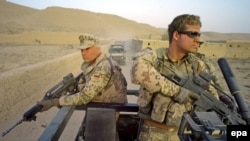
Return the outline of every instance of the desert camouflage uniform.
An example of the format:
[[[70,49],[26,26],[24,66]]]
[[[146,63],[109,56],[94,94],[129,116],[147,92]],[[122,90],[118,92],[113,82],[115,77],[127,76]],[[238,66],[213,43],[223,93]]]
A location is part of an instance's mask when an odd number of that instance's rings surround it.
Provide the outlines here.
[[[86,104],[90,102],[90,101],[95,102],[108,102],[123,103],[127,103],[127,99],[126,95],[127,89],[126,90],[127,84],[127,83],[121,71],[121,69],[118,64],[118,63],[112,60],[112,66],[108,59],[106,55],[102,54],[96,59],[96,61],[92,64],[90,65],[84,61],[81,67],[83,74],[84,78],[80,80],[84,83],[80,87],[80,92],[76,94],[68,96],[64,96],[59,99],[60,105],[77,105]],[[112,69],[113,71],[113,76],[112,73]],[[112,68],[113,65],[113,70]]]
[[[139,92],[140,93],[137,102],[139,106],[139,116],[147,122],[143,124],[139,139],[141,141],[170,141],[179,140],[177,134],[178,128],[183,112],[188,112],[192,110],[192,102],[180,103],[176,102],[175,96],[182,92],[182,88],[164,77],[161,73],[170,75],[174,73],[164,67],[162,67],[162,63],[167,66],[173,70],[180,76],[193,76],[192,62],[196,63],[196,72],[206,71],[212,74],[215,69],[209,64],[204,62],[193,54],[189,54],[180,62],[173,61],[167,54],[167,48],[158,49],[158,53],[150,48],[148,48],[136,54],[133,66],[131,72],[131,81],[135,84],[141,85]],[[217,91],[213,87],[209,87],[209,90],[217,99],[218,97]],[[159,60],[159,52],[161,52],[162,56]]]

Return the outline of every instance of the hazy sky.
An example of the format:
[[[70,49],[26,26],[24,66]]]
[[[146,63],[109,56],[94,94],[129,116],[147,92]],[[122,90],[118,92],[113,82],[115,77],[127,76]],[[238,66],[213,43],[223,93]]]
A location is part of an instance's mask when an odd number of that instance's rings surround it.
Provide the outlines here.
[[[248,9],[250,9],[250,0],[6,0],[11,2],[25,6],[30,7],[37,9],[44,9],[50,6],[56,6],[68,8],[82,9],[94,12],[111,14],[118,15],[127,19],[133,20],[140,23],[145,23],[157,27],[161,27],[166,28],[175,16],[186,13],[199,15],[203,24],[202,31],[211,31],[227,33],[250,33],[250,18],[249,14]]]

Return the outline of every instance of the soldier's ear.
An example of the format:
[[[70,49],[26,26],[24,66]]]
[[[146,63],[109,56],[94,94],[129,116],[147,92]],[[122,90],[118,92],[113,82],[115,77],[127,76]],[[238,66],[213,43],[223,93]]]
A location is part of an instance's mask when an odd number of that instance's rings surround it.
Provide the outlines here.
[[[173,38],[174,40],[178,40],[178,39],[180,35],[178,32],[179,31],[174,31],[173,34]]]

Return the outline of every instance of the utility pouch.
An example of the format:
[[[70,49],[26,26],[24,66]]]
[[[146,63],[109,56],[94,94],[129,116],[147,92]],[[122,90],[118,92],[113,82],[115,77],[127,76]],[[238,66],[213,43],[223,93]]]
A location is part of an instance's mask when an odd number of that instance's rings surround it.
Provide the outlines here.
[[[139,90],[139,95],[137,101],[138,105],[141,107],[148,107],[151,102],[151,100],[153,96],[153,94],[148,92],[146,89],[141,87]]]
[[[160,94],[158,94],[154,97],[153,104],[153,108],[151,114],[151,119],[155,121],[160,122],[162,123],[165,119],[166,113],[171,102],[173,102],[171,98],[169,97],[164,96]]]
[[[166,119],[165,121],[167,125],[172,126],[179,126],[180,123],[182,118],[183,113],[187,111],[185,107],[185,104],[181,104],[176,102],[174,103],[173,103],[170,105],[168,110],[166,114]]]

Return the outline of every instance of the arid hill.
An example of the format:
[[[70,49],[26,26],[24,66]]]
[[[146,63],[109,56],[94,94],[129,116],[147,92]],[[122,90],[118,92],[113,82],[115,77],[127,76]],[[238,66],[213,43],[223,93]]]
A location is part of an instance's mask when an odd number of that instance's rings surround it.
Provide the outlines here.
[[[145,35],[158,35],[162,34],[164,30],[156,28],[150,25],[142,24],[114,15],[97,13],[76,9],[71,9],[56,7],[50,7],[43,10],[37,10],[1,1],[1,7],[5,7],[0,9],[0,22],[1,26],[0,31],[2,34],[6,33],[13,34],[22,32],[27,31],[37,31],[64,32],[83,32],[92,33],[99,36],[114,36],[112,37],[120,36],[131,37]],[[4,14],[8,12],[8,16]]]
[[[77,74],[79,73],[82,60],[79,50],[71,46],[79,45],[78,37],[79,33],[86,32],[92,33],[105,38],[133,38],[138,37],[147,39],[150,37],[159,39],[166,29],[161,29],[145,24],[139,23],[114,15],[97,13],[76,9],[71,9],[56,7],[50,7],[46,9],[40,10],[30,8],[10,3],[4,0],[0,0],[0,96],[0,132],[4,131],[21,119],[24,112],[36,104],[44,95],[47,91],[61,81],[64,76],[70,72]],[[13,130],[7,135],[0,139],[2,141],[30,141],[37,140],[43,133],[57,113],[59,108],[54,108],[43,113],[38,113],[36,121],[28,122],[24,122]],[[236,77],[239,82],[248,105],[250,105],[250,86],[249,82],[250,74],[250,62],[249,57],[246,59],[239,59],[235,58],[229,60]],[[236,57],[241,56],[249,56],[250,49],[236,43],[229,46],[221,45],[219,49],[212,43],[204,44],[204,51],[215,57],[225,54],[237,54]],[[63,133],[59,140],[64,141],[73,140],[78,131],[84,116],[84,111],[75,111],[72,116]],[[126,65],[122,66],[122,71],[126,77],[128,84],[128,89],[133,90],[138,89],[138,85],[131,84],[130,72],[132,63],[132,57],[137,53],[132,42],[126,42]],[[209,40],[250,40],[250,34],[228,34],[213,32],[204,32],[202,38]],[[220,81],[225,84],[224,79],[217,65],[216,66]],[[137,98],[133,96],[128,96],[129,103],[136,103]],[[102,49],[108,50],[108,46],[103,46]],[[214,61],[213,63],[218,64]]]
[[[167,29],[157,28],[147,24],[139,23],[135,21],[129,20],[119,16],[115,15],[101,13],[97,13],[89,11],[82,10],[57,7],[49,7],[45,9],[41,10],[34,9],[22,6],[1,0],[0,3],[0,33],[5,35],[12,34],[10,35],[26,32],[40,31],[45,32],[61,32],[80,33],[85,32],[94,34],[101,37],[122,38],[133,38],[137,37],[142,38],[152,38],[159,39],[166,30]],[[202,38],[205,40],[250,40],[250,34],[234,33],[230,33],[204,32]]]

